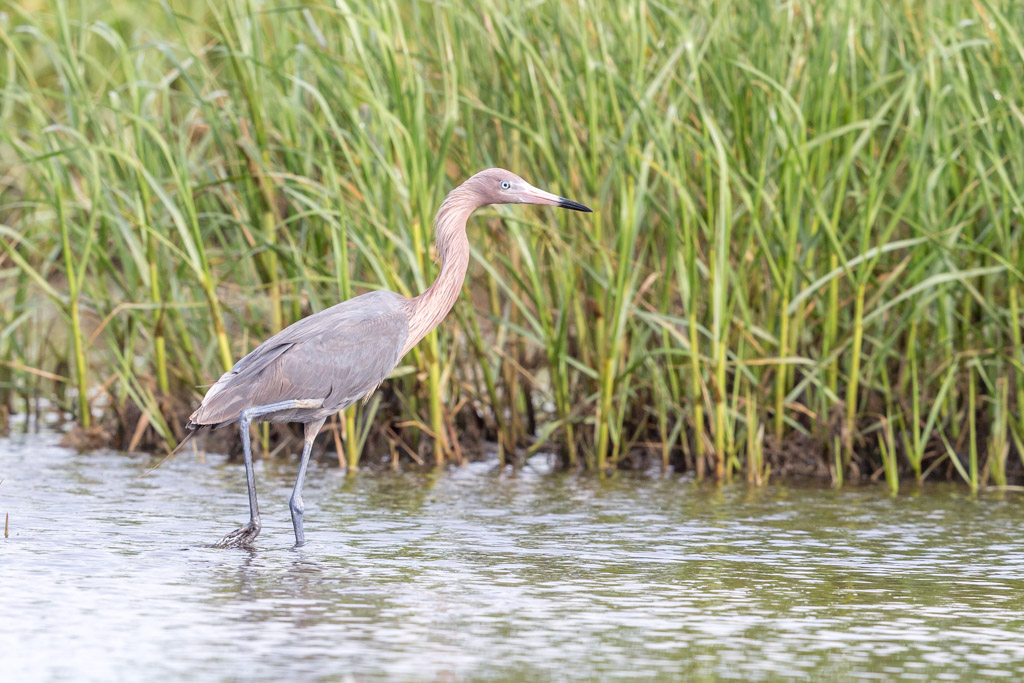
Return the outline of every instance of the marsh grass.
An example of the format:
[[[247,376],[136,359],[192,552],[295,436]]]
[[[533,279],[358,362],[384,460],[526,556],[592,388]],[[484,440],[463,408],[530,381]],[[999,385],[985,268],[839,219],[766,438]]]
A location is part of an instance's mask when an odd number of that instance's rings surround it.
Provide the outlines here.
[[[900,477],[957,476],[975,488],[1019,470],[1024,435],[1020,235],[1024,195],[1024,6],[1010,2],[750,2],[407,3],[390,0],[296,5],[237,0],[157,4],[54,1],[6,6],[0,14],[0,408],[25,412],[35,396],[53,396],[85,428],[93,415],[142,415],[120,429],[138,444],[168,448],[180,435],[181,407],[261,339],[302,316],[367,289],[385,287],[411,296],[437,274],[430,250],[432,213],[453,183],[488,165],[505,165],[542,187],[594,205],[593,217],[519,207],[483,211],[471,224],[474,263],[457,311],[402,362],[387,385],[386,401],[353,408],[334,426],[353,470],[364,451],[459,460],[470,430],[498,442],[502,458],[552,447],[569,463],[602,470],[654,461],[723,478],[743,469],[752,483],[766,480],[788,442],[817,443],[837,482],[851,475],[883,477],[895,491]]]

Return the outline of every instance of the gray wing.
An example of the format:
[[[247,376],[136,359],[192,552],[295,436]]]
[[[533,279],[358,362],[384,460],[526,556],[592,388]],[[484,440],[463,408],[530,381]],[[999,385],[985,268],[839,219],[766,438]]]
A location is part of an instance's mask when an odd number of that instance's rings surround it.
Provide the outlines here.
[[[210,388],[199,408],[192,414],[188,427],[215,426],[235,421],[244,409],[290,400],[321,399],[323,407],[317,411],[301,410],[272,415],[269,419],[284,421],[310,421],[336,412],[374,390],[397,364],[408,334],[408,320],[405,297],[389,291],[375,291],[351,299],[296,322],[264,342],[239,361]]]

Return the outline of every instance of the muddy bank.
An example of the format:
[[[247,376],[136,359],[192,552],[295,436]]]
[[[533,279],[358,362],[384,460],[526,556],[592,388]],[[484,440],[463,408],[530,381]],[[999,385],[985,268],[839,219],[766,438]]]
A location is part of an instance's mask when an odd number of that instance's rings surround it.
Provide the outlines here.
[[[770,480],[795,479],[835,482],[836,458],[832,450],[833,433],[827,432],[816,435],[793,433],[779,441],[767,435],[763,443],[763,458]],[[61,444],[84,451],[101,448],[166,454],[168,446],[139,408],[129,403],[122,411],[112,411],[87,430],[75,425],[67,429]],[[359,467],[375,469],[433,468],[435,460],[429,449],[431,441],[384,406],[370,431]],[[459,464],[490,458],[499,451],[495,432],[467,405],[453,419],[457,440],[450,461]],[[953,463],[947,447],[937,437],[926,451],[921,467],[924,480],[962,482],[959,470],[969,470],[969,445],[961,442],[952,445],[960,467]],[[302,448],[302,432],[298,425],[272,424],[258,426],[253,445],[256,457],[282,457],[297,454]],[[842,478],[850,484],[884,480],[883,454],[870,438],[856,441]],[[193,448],[200,452],[226,453],[240,461],[241,448],[236,429],[229,427],[197,436]],[[335,417],[326,423],[315,445],[314,456],[344,464],[343,450],[344,424]],[[662,466],[663,451],[659,443],[646,442],[643,447],[631,448],[615,466],[622,470],[652,470]],[[177,435],[184,436],[183,426],[193,408],[184,400],[169,398],[162,403],[167,421]],[[527,451],[548,453],[556,466],[569,467],[554,443],[538,447],[526,441],[505,459],[513,466],[521,464]],[[676,448],[669,450],[669,469],[681,473],[700,473],[692,449]],[[1007,483],[1024,484],[1024,467],[1019,453],[1011,447],[1006,460]],[[905,480],[917,478],[905,455],[897,448],[898,476]],[[709,457],[702,471],[713,477],[714,467]],[[988,478],[988,465],[981,456],[982,479]],[[731,474],[738,479],[746,476],[742,466]]]

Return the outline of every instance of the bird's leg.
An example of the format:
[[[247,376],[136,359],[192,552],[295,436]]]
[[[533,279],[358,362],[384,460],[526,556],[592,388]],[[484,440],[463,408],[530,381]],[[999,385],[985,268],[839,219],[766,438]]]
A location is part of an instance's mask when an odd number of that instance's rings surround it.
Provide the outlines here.
[[[289,503],[295,536],[295,546],[299,547],[305,544],[303,525],[303,516],[304,506],[302,498],[302,490],[306,471],[313,443],[324,422],[323,418],[318,421],[306,424],[304,432],[304,444],[298,473],[292,495]]]
[[[250,520],[248,524],[224,536],[215,546],[220,547],[243,547],[251,545],[260,532],[261,526],[255,486],[254,468],[252,460],[250,437],[250,427],[253,417],[250,409],[243,412],[238,421],[243,450],[250,510]]]
[[[254,469],[252,460],[249,427],[254,419],[273,413],[285,410],[301,408],[317,408],[322,402],[315,401],[302,401],[292,400],[247,409],[242,412],[238,420],[245,464],[250,510],[250,521],[244,526],[224,536],[214,547],[249,547],[259,534],[261,529],[255,485]]]

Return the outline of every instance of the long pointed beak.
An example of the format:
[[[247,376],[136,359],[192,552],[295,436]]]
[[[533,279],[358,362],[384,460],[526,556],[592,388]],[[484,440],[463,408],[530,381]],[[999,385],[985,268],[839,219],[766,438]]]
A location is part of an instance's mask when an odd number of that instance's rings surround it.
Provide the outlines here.
[[[583,204],[560,196],[558,205],[559,207],[583,212],[593,212],[592,209]]]
[[[530,186],[530,187],[522,192],[524,199],[524,203],[528,203],[550,205],[577,211],[586,212],[594,212],[590,208],[580,203]]]

